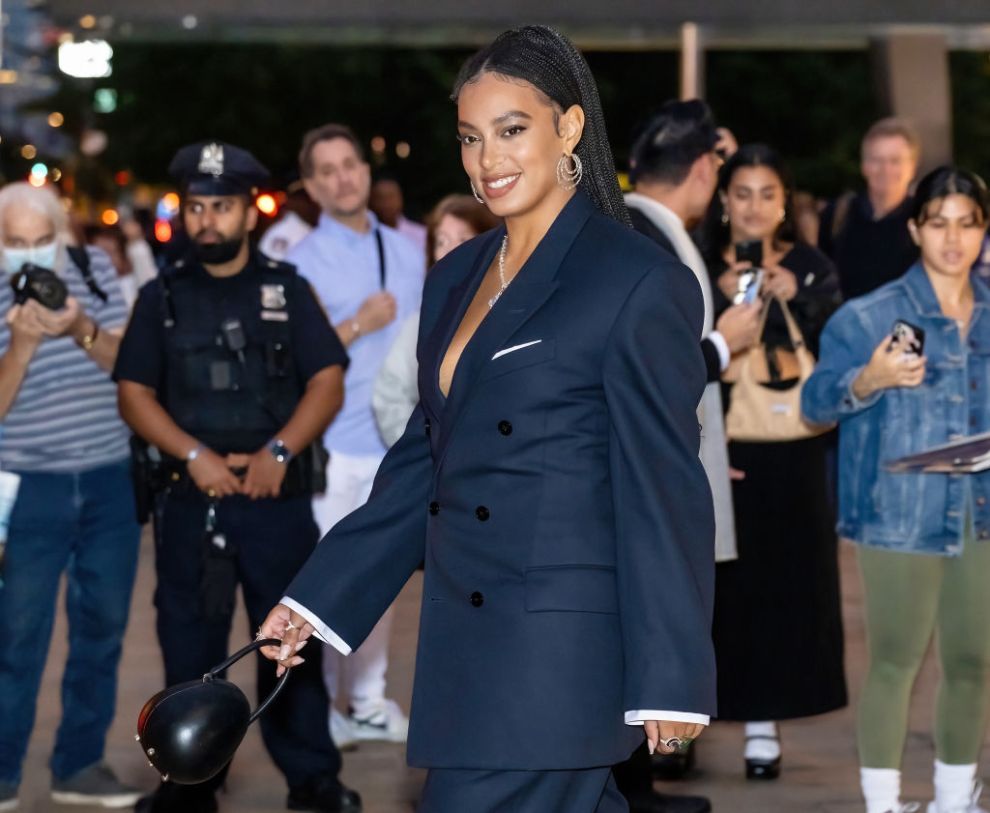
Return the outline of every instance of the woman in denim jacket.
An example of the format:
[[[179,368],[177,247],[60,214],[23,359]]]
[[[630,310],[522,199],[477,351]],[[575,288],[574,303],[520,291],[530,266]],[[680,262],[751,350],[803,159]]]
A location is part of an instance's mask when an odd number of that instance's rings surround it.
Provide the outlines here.
[[[903,277],[843,306],[829,322],[822,336],[818,368],[803,389],[802,408],[811,422],[840,422],[840,535],[859,543],[859,561],[864,585],[870,666],[859,709],[858,732],[862,786],[868,813],[916,809],[900,805],[900,764],[906,733],[911,689],[933,632],[937,628],[942,677],[938,693],[936,723],[935,799],[928,813],[977,813],[980,788],[974,777],[990,710],[990,513],[986,507],[990,489],[990,472],[968,475],[891,473],[883,467],[890,460],[990,428],[990,288],[970,274],[986,231],[990,202],[984,181],[972,173],[944,166],[925,177],[919,184],[909,227],[922,257]],[[891,335],[898,319],[925,330],[923,356]]]

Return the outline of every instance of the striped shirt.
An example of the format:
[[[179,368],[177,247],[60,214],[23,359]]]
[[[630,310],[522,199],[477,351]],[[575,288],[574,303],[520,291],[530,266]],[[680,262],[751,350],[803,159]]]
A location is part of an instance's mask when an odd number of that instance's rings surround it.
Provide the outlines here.
[[[115,387],[109,372],[102,370],[71,337],[46,338],[39,345],[0,432],[0,465],[3,469],[26,472],[78,472],[121,461],[129,455],[129,431],[118,414]],[[92,277],[109,298],[105,303],[88,288],[79,269],[70,261],[65,271],[60,274],[71,296],[75,297],[88,315],[104,330],[124,327],[128,313],[115,272],[108,256],[99,249],[89,248]],[[5,274],[0,279],[0,317],[5,315],[15,302]],[[10,340],[10,331],[5,319],[0,319],[0,353],[6,353]]]

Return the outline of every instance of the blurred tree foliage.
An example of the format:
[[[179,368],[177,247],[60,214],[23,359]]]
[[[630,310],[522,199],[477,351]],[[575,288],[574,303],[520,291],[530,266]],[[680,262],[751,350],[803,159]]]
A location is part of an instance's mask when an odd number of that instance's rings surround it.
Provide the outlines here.
[[[295,172],[297,148],[303,131],[330,120],[349,123],[367,144],[375,134],[385,137],[388,150],[376,161],[398,177],[405,187],[409,211],[420,216],[439,198],[451,191],[467,191],[455,140],[455,112],[448,93],[467,50],[458,49],[304,46],[277,44],[115,44],[113,77],[98,84],[117,89],[118,108],[108,115],[91,112],[94,82],[67,82],[54,101],[72,123],[106,129],[110,145],[98,162],[107,175],[126,168],[141,180],[164,183],[169,159],[182,144],[209,138],[228,140],[252,149],[284,183]],[[706,59],[708,97],[719,123],[731,128],[741,143],[760,141],[776,146],[789,161],[799,187],[824,197],[859,185],[858,154],[861,133],[878,115],[867,51],[712,51]],[[625,169],[630,141],[639,125],[666,99],[677,93],[677,56],[672,52],[591,52],[587,56],[598,82],[618,166]],[[990,172],[990,62],[984,53],[952,53],[955,142],[959,161],[984,173]],[[401,140],[411,144],[410,158],[399,160],[394,147]],[[103,189],[96,171],[90,171],[86,186]]]
[[[977,172],[986,179],[990,179],[990,56],[981,52],[956,52],[951,54],[950,61],[952,80],[952,104],[954,123],[953,139],[955,159],[958,164]]]

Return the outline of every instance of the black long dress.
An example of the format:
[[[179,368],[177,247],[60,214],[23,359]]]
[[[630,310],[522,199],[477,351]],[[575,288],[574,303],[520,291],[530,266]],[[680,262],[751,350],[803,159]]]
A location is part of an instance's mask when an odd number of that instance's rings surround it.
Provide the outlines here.
[[[745,472],[745,479],[732,483],[739,559],[717,565],[714,634],[718,671],[718,718],[739,721],[781,720],[809,716],[841,708],[847,703],[834,513],[830,503],[825,461],[829,434],[806,440],[776,443],[729,442],[730,465]],[[817,355],[818,336],[838,302],[838,280],[833,264],[815,248],[797,243],[779,263],[796,275],[800,292],[789,304],[809,348]],[[790,347],[782,312],[776,304],[772,305],[764,338],[768,346]],[[717,260],[710,269],[715,279],[726,267]],[[716,308],[729,305],[716,287]]]

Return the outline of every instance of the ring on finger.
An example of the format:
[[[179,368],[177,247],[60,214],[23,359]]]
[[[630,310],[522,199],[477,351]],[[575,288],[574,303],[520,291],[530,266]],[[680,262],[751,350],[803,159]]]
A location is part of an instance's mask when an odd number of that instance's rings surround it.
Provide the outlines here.
[[[292,623],[294,622],[289,621],[286,627],[286,631],[292,630],[294,629],[298,629],[298,627],[297,626]]]
[[[688,737],[673,737],[665,739],[661,739],[660,742],[664,747],[678,753],[683,753],[687,751],[693,741],[694,738]]]

